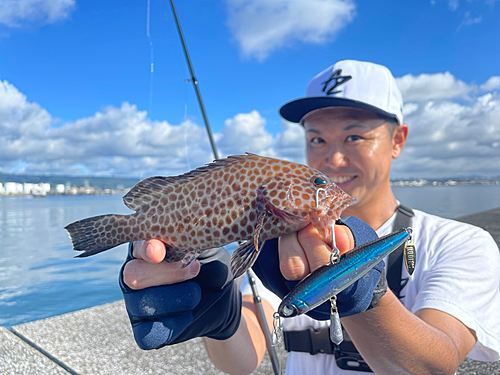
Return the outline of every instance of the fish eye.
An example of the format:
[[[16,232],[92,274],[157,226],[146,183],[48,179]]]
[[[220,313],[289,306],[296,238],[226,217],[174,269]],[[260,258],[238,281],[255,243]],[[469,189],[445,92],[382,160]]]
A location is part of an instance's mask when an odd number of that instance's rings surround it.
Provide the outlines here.
[[[323,187],[327,185],[327,184],[326,180],[321,177],[313,177],[312,182],[316,187]]]

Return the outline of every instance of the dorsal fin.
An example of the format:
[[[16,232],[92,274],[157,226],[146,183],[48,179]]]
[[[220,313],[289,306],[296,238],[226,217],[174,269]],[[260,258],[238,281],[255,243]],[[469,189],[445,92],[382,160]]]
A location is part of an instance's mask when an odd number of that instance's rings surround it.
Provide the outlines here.
[[[249,159],[262,158],[261,156],[249,153],[245,155],[233,155],[223,159],[219,159],[178,176],[170,176],[166,177],[160,176],[149,177],[137,183],[123,198],[124,204],[129,208],[136,211],[142,206],[144,197],[148,196],[157,198],[161,198],[163,194],[163,189],[168,186],[174,184],[187,181],[198,177],[202,174],[214,171],[221,168],[225,168],[231,165],[239,163],[244,159]]]
[[[164,187],[176,182],[176,177],[172,177],[154,176],[155,177],[150,177],[140,181],[123,197],[123,201],[126,206],[132,210],[137,211],[142,205],[144,203],[142,197],[147,196],[161,198]]]

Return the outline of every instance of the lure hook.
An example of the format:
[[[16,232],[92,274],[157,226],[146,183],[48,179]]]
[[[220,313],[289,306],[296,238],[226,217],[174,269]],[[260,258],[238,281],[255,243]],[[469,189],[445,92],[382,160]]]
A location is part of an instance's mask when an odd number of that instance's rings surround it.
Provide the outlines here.
[[[278,312],[274,312],[273,317],[273,329],[272,346],[276,346],[281,343],[282,339],[282,328],[280,316]]]

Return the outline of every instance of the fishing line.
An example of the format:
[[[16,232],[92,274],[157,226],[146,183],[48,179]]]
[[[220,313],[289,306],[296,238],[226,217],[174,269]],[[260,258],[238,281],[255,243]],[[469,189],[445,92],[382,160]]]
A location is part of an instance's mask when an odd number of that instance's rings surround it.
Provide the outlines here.
[[[189,157],[189,149],[187,139],[188,134],[187,133],[187,128],[186,124],[187,118],[187,101],[184,106],[185,108],[183,124],[182,126],[184,127],[184,137],[185,149],[186,159],[188,166],[188,170],[191,170],[190,162]]]
[[[154,56],[153,45],[152,40],[150,34],[150,0],[147,0],[147,19],[146,32],[149,43],[150,53],[150,78],[149,101],[149,117],[152,118],[152,111],[153,89],[154,67]]]

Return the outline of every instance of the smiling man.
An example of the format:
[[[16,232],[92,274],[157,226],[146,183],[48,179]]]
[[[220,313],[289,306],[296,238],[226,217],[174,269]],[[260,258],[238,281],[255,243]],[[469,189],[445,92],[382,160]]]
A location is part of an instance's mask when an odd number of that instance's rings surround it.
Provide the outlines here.
[[[301,124],[305,128],[308,164],[328,175],[358,201],[343,212],[346,226],[335,225],[336,242],[340,250],[345,251],[372,239],[375,234],[382,236],[402,227],[412,226],[417,253],[415,272],[410,276],[403,264],[402,255],[390,256],[386,267],[389,290],[382,262],[354,284],[337,295],[337,305],[345,333],[345,341],[338,346],[330,342],[329,327],[330,306],[321,306],[305,315],[284,319],[285,345],[289,353],[285,374],[353,374],[373,371],[380,374],[453,374],[466,356],[482,361],[494,361],[500,359],[500,257],[498,248],[490,235],[482,229],[401,206],[390,188],[390,172],[392,160],[398,157],[404,148],[409,128],[403,121],[401,94],[392,75],[387,68],[371,63],[347,60],[336,63],[313,78],[306,91],[306,96],[286,104],[279,110],[282,116],[289,121]],[[178,264],[164,262],[165,246],[160,241],[151,240],[132,246],[130,256],[123,270],[122,287],[136,340],[142,348],[151,349],[202,336],[210,358],[218,368],[230,373],[249,373],[259,365],[265,352],[265,339],[260,329],[248,283],[242,285],[242,298],[227,269],[229,265],[226,251],[214,249],[203,253],[203,257],[184,269]],[[323,242],[314,228],[310,225],[300,231],[265,243],[253,268],[266,288],[259,289],[269,324],[280,300],[299,280],[329,261],[331,249]]]
[[[359,370],[376,372],[382,374],[453,374],[466,355],[478,360],[499,360],[500,315],[496,312],[500,305],[500,262],[498,248],[489,234],[476,227],[401,207],[395,198],[390,186],[391,161],[399,156],[405,145],[409,126],[403,122],[401,94],[392,75],[386,67],[371,63],[347,60],[336,63],[313,78],[306,91],[306,97],[292,101],[282,107],[280,113],[286,119],[304,126],[306,133],[306,152],[309,165],[320,170],[337,182],[340,187],[357,199],[357,203],[349,207],[344,213],[361,219],[375,229],[379,236],[387,234],[405,222],[413,227],[417,253],[416,272],[410,276],[401,264],[403,258],[389,259],[388,278],[394,291],[388,290],[373,309],[341,319],[343,324],[360,356],[353,347],[335,347],[332,355],[324,354],[310,355],[304,346],[291,344],[287,373],[303,373],[313,365],[317,373],[351,374]],[[280,247],[292,247],[304,252],[304,262],[316,262],[325,256],[321,247],[302,243],[300,234],[280,239]],[[307,340],[304,328],[313,327],[318,330],[327,325],[306,317],[300,317],[300,321],[283,324],[295,336]],[[305,276],[282,269],[284,277],[293,279]],[[310,335],[313,341],[319,335]],[[295,369],[288,372],[289,365]]]

